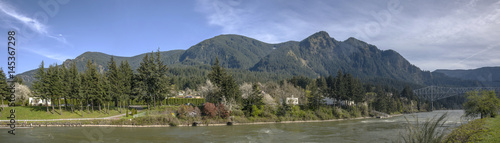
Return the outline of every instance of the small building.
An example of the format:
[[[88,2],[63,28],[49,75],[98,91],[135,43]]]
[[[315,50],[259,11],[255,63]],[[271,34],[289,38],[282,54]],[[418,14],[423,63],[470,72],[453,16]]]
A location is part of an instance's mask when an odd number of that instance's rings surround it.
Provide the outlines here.
[[[47,106],[44,104],[46,104],[45,100],[47,99],[41,99],[38,97],[29,97],[29,105],[32,106]],[[51,103],[50,98],[47,102],[48,106],[51,106]]]
[[[295,98],[294,99],[293,94],[291,98],[286,98],[285,103],[288,105],[298,105],[299,104],[298,99],[299,98]]]
[[[343,100],[339,100],[327,97],[325,97],[324,100],[325,100],[325,104],[328,105],[336,105],[347,106],[351,106],[355,105],[354,101]]]

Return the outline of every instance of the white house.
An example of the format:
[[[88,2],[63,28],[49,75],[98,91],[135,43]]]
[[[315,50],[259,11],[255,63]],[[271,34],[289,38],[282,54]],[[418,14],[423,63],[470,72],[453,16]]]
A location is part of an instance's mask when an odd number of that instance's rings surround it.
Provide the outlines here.
[[[355,104],[354,101],[340,100],[333,99],[333,98],[326,97],[324,98],[326,105],[330,105],[339,104],[343,106],[353,106]]]
[[[290,98],[286,98],[285,102],[286,101],[285,103],[288,105],[298,105],[299,103],[298,102],[298,98],[294,98],[292,94],[292,97]]]
[[[32,106],[37,106],[41,105],[45,106],[45,99],[41,99],[37,97],[29,97],[29,105]],[[48,103],[47,101],[48,106],[51,106],[51,102],[49,98]]]

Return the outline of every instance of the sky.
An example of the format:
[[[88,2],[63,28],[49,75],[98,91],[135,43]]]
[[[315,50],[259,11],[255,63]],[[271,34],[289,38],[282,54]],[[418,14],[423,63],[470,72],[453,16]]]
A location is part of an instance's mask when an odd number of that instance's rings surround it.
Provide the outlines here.
[[[423,70],[432,71],[436,69],[472,69],[482,67],[500,65],[500,0],[376,0],[351,0],[347,1],[321,0],[257,0],[253,1],[237,0],[172,0],[168,1],[150,0],[0,0],[0,34],[0,42],[7,43],[7,31],[16,30],[16,74],[37,68],[43,59],[47,68],[49,64],[60,64],[67,59],[73,59],[87,51],[100,52],[117,56],[132,56],[158,50],[165,51],[179,49],[186,49],[204,40],[222,34],[235,34],[247,36],[268,43],[279,43],[289,41],[299,41],[319,31],[326,31],[333,38],[341,42],[352,36],[384,50],[392,49],[398,52],[410,62]],[[0,60],[0,67],[7,71],[7,48],[3,50]]]

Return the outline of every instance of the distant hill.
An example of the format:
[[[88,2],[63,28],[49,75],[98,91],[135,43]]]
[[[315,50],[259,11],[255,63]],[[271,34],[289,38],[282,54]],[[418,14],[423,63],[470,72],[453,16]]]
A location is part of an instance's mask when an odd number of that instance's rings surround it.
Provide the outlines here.
[[[476,86],[480,85],[476,82],[446,76],[444,73],[423,71],[409,62],[394,50],[380,50],[374,45],[352,38],[342,41],[338,41],[330,37],[327,32],[320,31],[299,42],[293,41],[275,44],[266,43],[240,35],[221,35],[203,41],[185,50],[161,51],[162,61],[170,67],[172,76],[183,81],[196,78],[198,84],[204,80],[196,77],[205,76],[214,60],[218,57],[223,66],[231,69],[238,81],[263,81],[259,79],[272,80],[278,80],[295,75],[303,75],[312,78],[323,76],[334,75],[340,70],[350,73],[369,82],[376,83],[382,81],[389,81],[394,84],[405,83],[410,83],[418,85]],[[74,59],[68,59],[64,63],[67,67],[71,63],[76,63],[78,70],[82,72],[88,59],[96,63],[100,72],[104,72],[108,62],[112,55],[96,52],[86,52]],[[117,63],[127,59],[133,70],[137,69],[146,53],[130,57],[113,56]],[[29,84],[33,81],[35,69],[18,75]]]
[[[433,71],[437,73],[442,73],[448,76],[462,79],[467,80],[474,80],[481,81],[481,82],[490,86],[500,86],[500,67],[484,67],[480,68],[467,70],[452,70],[440,69]]]
[[[193,46],[184,52],[181,56],[179,60],[185,64],[191,64],[195,63],[202,64],[212,64],[215,60],[217,56],[221,62],[225,67],[234,68],[238,68],[247,69],[255,64],[262,58],[270,53],[273,49],[273,45],[269,44],[250,38],[242,36],[236,35],[222,35],[209,39],[205,40]]]
[[[289,42],[276,45],[277,49],[257,63],[251,70],[256,71],[278,72],[307,75],[313,77],[323,75],[334,75],[340,70],[350,73],[361,78],[366,78],[381,77],[420,84],[438,84],[433,79],[442,78],[448,78],[441,75],[433,75],[429,72],[425,72],[408,62],[407,60],[394,50],[380,50],[375,46],[354,38],[350,38],[344,41],[338,41],[330,37],[328,33],[322,31],[312,35],[305,39],[299,42]]]

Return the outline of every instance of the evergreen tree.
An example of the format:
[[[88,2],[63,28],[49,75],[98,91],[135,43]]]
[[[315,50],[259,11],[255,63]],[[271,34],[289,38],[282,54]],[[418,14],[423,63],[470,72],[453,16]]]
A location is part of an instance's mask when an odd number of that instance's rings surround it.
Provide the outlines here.
[[[109,87],[108,81],[106,76],[102,74],[100,74],[98,80],[98,84],[97,89],[98,87],[98,93],[96,99],[99,111],[99,113],[102,113],[102,110],[101,105],[102,105],[107,101],[108,101],[110,95],[109,92]]]
[[[67,110],[69,94],[71,92],[71,88],[68,88],[71,86],[70,79],[70,75],[69,71],[66,67],[64,63],[63,63],[59,69],[59,75],[61,79],[61,83],[62,87],[61,92],[61,97],[63,97],[64,98],[65,110]],[[62,115],[62,112],[61,113]]]
[[[132,88],[133,72],[129,65],[127,60],[123,61],[121,61],[120,66],[119,68],[122,75],[121,82],[121,90],[123,95],[122,98],[123,101],[128,101],[130,98],[131,93],[132,95]],[[127,108],[128,110],[128,105]]]
[[[345,86],[345,82],[343,77],[344,77],[341,71],[339,70],[337,73],[335,80],[334,90],[335,98],[333,99],[340,100],[345,100],[346,91]]]
[[[154,70],[155,75],[154,78],[154,86],[155,90],[154,94],[156,98],[160,103],[161,106],[163,101],[167,95],[169,91],[169,87],[170,87],[167,76],[168,69],[161,59],[159,48],[158,49],[156,53],[155,62],[154,60],[156,66],[157,66]],[[156,102],[155,105],[156,107]]]
[[[306,95],[307,99],[307,103],[308,107],[312,110],[318,110],[320,106],[324,104],[324,100],[323,99],[322,94],[317,84],[315,84],[319,82],[317,80],[316,82],[312,82],[307,86]]]
[[[152,60],[148,54],[146,54],[146,56],[142,59],[144,60],[140,63],[140,67],[137,70],[139,74],[138,75],[139,78],[143,85],[142,87],[146,88],[146,95],[140,94],[138,95],[142,96],[141,99],[145,100],[149,109],[151,109],[150,107],[150,103],[152,98],[151,95],[153,90],[152,83],[153,82],[152,77],[154,73],[153,69],[154,67]]]
[[[48,92],[52,103],[52,107],[53,115],[55,112],[55,106],[53,105],[55,102],[57,98],[58,101],[58,105],[60,110],[60,114],[62,114],[61,109],[60,103],[60,99],[62,95],[63,91],[63,87],[59,69],[56,63],[55,65],[50,65],[47,71],[48,85]]]
[[[79,88],[78,92],[78,96],[80,103],[80,107],[81,115],[83,118],[83,113],[84,107],[83,109],[84,103],[83,105],[83,100],[85,100],[87,101],[85,105],[86,108],[88,104],[87,95],[87,91],[88,85],[86,81],[87,79],[85,75],[87,74],[79,74],[79,78],[81,87]],[[87,111],[88,113],[88,110]]]
[[[7,82],[7,78],[2,68],[0,68],[0,102],[2,102],[2,111],[3,109],[4,104],[3,101],[10,95],[10,91],[8,90],[9,86]]]
[[[256,83],[255,82],[252,86],[252,93],[247,97],[248,98],[243,100],[243,106],[245,111],[246,109],[247,113],[250,113],[255,112],[251,110],[253,109],[252,106],[254,105],[258,107],[261,107],[259,106],[264,105],[262,92],[261,91],[258,84]]]
[[[73,61],[73,63],[71,63],[68,76],[69,78],[69,93],[68,93],[72,100],[74,101],[71,107],[71,111],[73,114],[74,110],[74,106],[76,105],[75,100],[77,99],[81,100],[83,98],[79,96],[80,94],[81,77],[76,67],[76,65]]]
[[[49,95],[48,90],[49,86],[50,86],[48,82],[47,74],[45,71],[44,64],[43,60],[40,65],[35,74],[35,79],[36,79],[33,83],[34,95],[41,98],[43,100],[45,100],[46,109],[47,113],[49,113],[49,109],[48,105]]]
[[[217,56],[216,59],[211,69],[213,70],[208,74],[208,76],[209,80],[217,86],[222,86],[223,81],[226,74],[225,72],[226,72],[224,68],[222,68],[219,64],[219,60]],[[219,100],[218,98],[217,100]]]
[[[24,82],[23,79],[18,76],[15,76],[14,79],[14,81],[21,85],[25,83]]]
[[[241,102],[241,93],[238,87],[238,86],[231,75],[227,74],[225,68],[224,68],[219,65],[219,61],[217,57],[216,60],[213,66],[212,67],[212,71],[208,74],[208,78],[221,90],[216,94],[216,97],[211,97],[207,100],[210,102],[218,103],[222,103],[224,101],[226,102],[240,104]]]
[[[407,85],[406,85],[402,91],[401,93],[401,97],[404,97],[408,99],[408,101],[413,100],[415,100],[416,99],[414,95],[413,96],[413,92],[411,88]]]
[[[150,96],[147,96],[146,84],[145,83],[142,79],[140,74],[133,74],[132,79],[131,86],[131,90],[132,88],[131,94],[134,98],[135,100],[142,101],[148,101],[148,97]],[[149,108],[149,104],[147,104],[148,106],[148,110]]]
[[[85,83],[85,94],[87,102],[87,105],[89,101],[92,109],[92,113],[94,111],[93,106],[94,108],[94,100],[96,100],[96,97],[97,95],[98,97],[100,88],[98,87],[99,85],[99,75],[97,71],[96,67],[89,59],[86,65],[85,76],[83,83]],[[87,112],[89,112],[89,108],[87,108]]]
[[[112,56],[109,62],[108,61],[108,66],[107,77],[109,81],[109,85],[110,93],[112,97],[115,102],[115,107],[119,107],[119,109],[117,109],[121,114],[121,102],[120,97],[122,94],[122,83],[121,83],[123,76],[122,78],[122,74],[119,70],[113,57]]]

